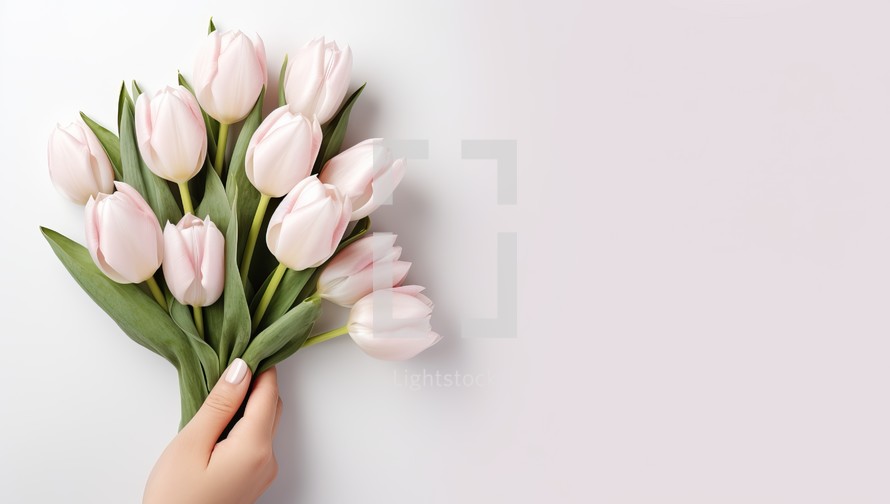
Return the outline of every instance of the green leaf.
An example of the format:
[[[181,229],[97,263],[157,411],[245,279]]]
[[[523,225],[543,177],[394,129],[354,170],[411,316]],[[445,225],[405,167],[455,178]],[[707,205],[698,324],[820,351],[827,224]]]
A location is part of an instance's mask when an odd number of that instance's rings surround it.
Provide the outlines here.
[[[211,16],[209,23],[208,31],[208,35],[213,32],[216,31],[216,27],[213,21],[213,19]]]
[[[142,94],[142,91],[137,82],[135,80],[133,81],[132,82],[132,95],[134,99],[138,98],[138,96]]]
[[[226,233],[225,281],[223,295],[223,318],[222,329],[218,349],[221,364],[220,368],[224,369],[232,358],[241,355],[244,351],[250,339],[251,329],[251,318],[239,272],[239,266],[236,252],[239,232],[237,214],[239,200],[233,203],[232,211]]]
[[[265,92],[265,88],[261,93],[253,109],[244,122],[233,151],[228,173],[225,183],[227,195],[230,203],[234,202],[236,194],[238,201],[238,208],[236,218],[238,229],[249,230],[260,198],[260,194],[247,178],[244,167],[247,148],[251,137],[261,123],[262,115],[262,106]],[[239,236],[237,260],[240,261],[246,241],[248,232],[242,232]]]
[[[319,173],[326,162],[339,153],[346,133],[349,118],[352,108],[366,86],[366,82],[352,94],[344,103],[336,115],[323,127],[323,139],[319,151],[319,155],[314,166],[313,173]]]
[[[182,213],[165,180],[161,179],[151,172],[142,160],[138,151],[136,135],[134,127],[134,111],[131,103],[125,103],[120,125],[121,137],[121,149],[123,180],[141,193],[154,211],[161,225],[167,222],[177,223],[182,218]]]
[[[81,111],[80,115],[83,120],[96,136],[106,153],[112,165],[116,180],[122,180],[123,176],[121,166],[120,140],[117,135],[100,125]]]
[[[210,391],[219,379],[220,373],[219,360],[217,354],[211,346],[201,338],[194,323],[192,316],[190,307],[184,305],[173,299],[170,305],[170,316],[176,324],[188,337],[188,341],[201,363],[203,369],[206,392]]]
[[[123,181],[131,186],[148,199],[144,181],[140,165],[141,161],[136,141],[134,125],[134,115],[129,113],[129,107],[124,100],[119,129],[121,136],[120,144],[121,150],[122,172],[122,177]]]
[[[118,107],[118,125],[120,125],[125,107],[128,103],[132,107],[134,107],[134,103],[127,90],[125,82],[122,82],[121,89],[119,94]]]
[[[219,122],[206,113],[202,107],[201,110],[207,132],[208,140],[208,150],[207,159],[211,160],[215,159],[217,148],[217,144],[216,143],[219,132]],[[190,92],[195,95],[194,91],[192,87],[181,73],[178,73],[178,82]]]
[[[181,395],[181,419],[180,428],[191,419],[206,398],[206,389],[200,363],[182,332],[163,308],[136,284],[119,284],[109,279],[95,266],[89,253],[83,246],[52,230],[41,227],[41,231],[59,259],[75,280],[98,306],[103,309],[132,340],[170,361],[178,369]]]
[[[179,362],[180,356],[185,345],[182,333],[160,305],[136,284],[119,284],[108,278],[96,266],[86,248],[53,230],[41,227],[41,231],[60,260],[77,282],[87,293],[121,328],[130,338],[175,364]]]
[[[263,330],[281,317],[293,307],[300,293],[304,288],[315,270],[314,268],[298,271],[287,269],[259,325],[258,330]],[[257,306],[274,274],[274,270],[259,289],[251,304],[251,312],[255,312]]]
[[[321,300],[317,298],[311,298],[297,306],[257,335],[250,343],[242,357],[253,371],[257,369],[261,361],[274,356],[283,349],[295,346],[297,350],[309,336],[313,326],[320,313]],[[285,358],[288,354],[280,358]]]
[[[285,86],[285,82],[286,72],[288,61],[288,57],[286,53],[281,69],[279,77],[278,102],[279,107],[286,105]]]
[[[206,174],[203,198],[196,209],[197,217],[202,218],[209,216],[221,231],[227,232],[232,213],[226,193],[217,173],[210,167],[205,167]]]

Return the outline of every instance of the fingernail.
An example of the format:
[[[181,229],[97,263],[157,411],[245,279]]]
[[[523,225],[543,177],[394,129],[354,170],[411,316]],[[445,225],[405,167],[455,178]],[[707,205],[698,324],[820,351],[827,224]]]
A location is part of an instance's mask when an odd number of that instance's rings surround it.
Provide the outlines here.
[[[248,367],[245,361],[237,357],[230,365],[227,372],[226,371],[225,380],[229,383],[235,385],[239,384],[245,378]]]

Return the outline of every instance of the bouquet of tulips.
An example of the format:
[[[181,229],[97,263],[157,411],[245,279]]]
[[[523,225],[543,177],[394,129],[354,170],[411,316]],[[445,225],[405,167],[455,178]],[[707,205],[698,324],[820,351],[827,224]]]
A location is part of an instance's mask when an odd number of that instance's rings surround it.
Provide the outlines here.
[[[441,339],[430,327],[432,304],[419,286],[401,285],[409,269],[392,234],[369,234],[369,215],[388,198],[405,173],[405,159],[395,159],[380,139],[368,139],[340,152],[351,110],[365,86],[346,97],[352,66],[352,52],[322,38],[312,40],[284,61],[279,78],[278,107],[265,118],[261,115],[268,75],[263,40],[237,31],[218,31],[211,20],[209,34],[200,47],[190,85],[180,73],[177,84],[149,95],[134,82],[131,93],[124,84],[118,100],[117,135],[82,113],[82,121],[54,129],[48,142],[50,179],[65,196],[84,206],[86,247],[50,229],[41,230],[59,259],[78,283],[130,338],[168,360],[178,370],[181,396],[181,428],[193,416],[226,367],[237,357],[258,373],[306,347],[348,333],[365,353],[380,359],[409,359]],[[324,300],[350,309],[346,326],[321,334],[311,334]],[[240,131],[229,156],[230,128],[240,123]]]

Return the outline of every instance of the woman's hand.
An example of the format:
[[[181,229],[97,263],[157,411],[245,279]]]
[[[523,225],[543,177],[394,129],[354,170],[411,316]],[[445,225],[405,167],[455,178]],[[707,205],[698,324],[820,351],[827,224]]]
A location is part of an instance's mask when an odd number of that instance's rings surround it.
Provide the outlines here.
[[[250,370],[244,361],[236,359],[228,368],[194,417],[169,444],[155,465],[147,482],[143,502],[147,504],[231,504],[254,503],[271,484],[277,475],[278,467],[273,451],[273,440],[282,410],[282,403],[278,395],[277,374],[274,368],[260,374],[256,380],[243,417],[235,425],[225,440],[217,443],[219,437],[239,408],[248,390],[251,381]]]

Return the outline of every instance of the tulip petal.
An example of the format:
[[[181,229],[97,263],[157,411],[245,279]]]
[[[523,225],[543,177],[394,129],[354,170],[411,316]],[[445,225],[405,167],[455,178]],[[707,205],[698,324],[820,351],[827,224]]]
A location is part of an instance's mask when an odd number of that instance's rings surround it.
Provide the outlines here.
[[[164,230],[165,259],[162,265],[163,274],[168,287],[175,298],[182,304],[189,304],[192,300],[189,294],[189,289],[195,283],[196,273],[188,245],[178,226],[168,222]]]
[[[316,38],[305,45],[292,56],[289,60],[285,78],[285,92],[287,103],[293,113],[304,113],[310,117],[314,115],[318,96],[324,82],[324,58],[325,46],[323,38]]]
[[[145,246],[159,231],[158,221],[151,222],[147,220],[140,210],[116,198],[107,198],[98,205],[99,227],[99,247],[107,265],[130,283],[142,282],[154,273],[161,264],[161,260],[154,246]]]

